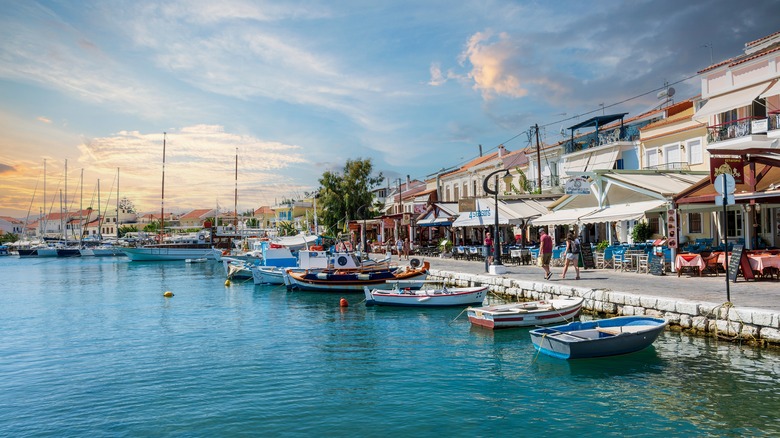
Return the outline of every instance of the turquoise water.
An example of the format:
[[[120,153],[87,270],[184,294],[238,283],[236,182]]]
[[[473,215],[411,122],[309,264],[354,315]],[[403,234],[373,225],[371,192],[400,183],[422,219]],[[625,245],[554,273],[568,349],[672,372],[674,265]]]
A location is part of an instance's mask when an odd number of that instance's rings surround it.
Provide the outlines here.
[[[780,354],[775,350],[761,350],[667,332],[648,350],[620,357],[567,362],[535,354],[526,329],[492,332],[471,327],[460,309],[394,309],[363,306],[361,295],[346,295],[351,307],[338,308],[339,296],[235,283],[227,288],[220,264],[142,263],[118,259],[24,259],[0,257],[0,434],[4,436],[465,436],[558,436],[569,433],[578,436],[780,436]],[[168,289],[176,295],[170,299],[162,296]]]

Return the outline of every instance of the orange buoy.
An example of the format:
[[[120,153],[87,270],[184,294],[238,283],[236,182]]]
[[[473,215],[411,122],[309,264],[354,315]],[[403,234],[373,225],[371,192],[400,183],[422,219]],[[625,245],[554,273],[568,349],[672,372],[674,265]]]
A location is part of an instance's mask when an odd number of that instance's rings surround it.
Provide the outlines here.
[[[348,307],[348,301],[346,299],[342,297],[339,303],[340,307]]]

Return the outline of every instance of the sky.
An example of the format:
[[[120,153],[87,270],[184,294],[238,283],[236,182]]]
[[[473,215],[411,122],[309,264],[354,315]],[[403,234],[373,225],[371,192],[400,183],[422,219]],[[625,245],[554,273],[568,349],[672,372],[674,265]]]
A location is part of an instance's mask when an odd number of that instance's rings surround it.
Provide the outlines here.
[[[780,31],[776,0],[753,0],[742,5],[729,1],[519,1],[308,1],[190,0],[70,1],[0,0],[0,215],[23,218],[51,211],[78,209],[115,204],[117,190],[143,212],[176,211],[204,208],[245,211],[314,192],[324,171],[341,171],[348,160],[371,159],[375,171],[394,181],[398,178],[426,179],[442,169],[454,167],[504,144],[509,151],[527,147],[529,127],[539,123],[546,143],[561,140],[560,130],[598,114],[628,112],[630,117],[657,105],[657,91],[673,85],[677,101],[698,95],[701,87],[697,72],[712,64],[741,54],[746,43]]]

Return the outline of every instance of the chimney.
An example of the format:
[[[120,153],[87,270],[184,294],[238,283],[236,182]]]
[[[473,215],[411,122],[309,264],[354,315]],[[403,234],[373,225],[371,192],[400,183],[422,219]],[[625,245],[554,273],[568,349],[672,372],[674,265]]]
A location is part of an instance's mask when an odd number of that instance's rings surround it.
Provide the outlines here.
[[[410,188],[410,184],[411,180],[410,179],[410,175],[407,175],[406,178],[406,190],[409,190]]]
[[[505,148],[503,144],[500,144],[498,148],[498,157],[499,159],[503,157],[506,152]]]

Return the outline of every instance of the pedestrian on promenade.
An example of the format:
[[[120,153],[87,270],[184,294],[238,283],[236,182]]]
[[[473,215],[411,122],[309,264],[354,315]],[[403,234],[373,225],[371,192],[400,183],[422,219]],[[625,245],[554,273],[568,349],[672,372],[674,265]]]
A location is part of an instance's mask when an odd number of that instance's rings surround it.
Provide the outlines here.
[[[407,236],[403,242],[403,248],[402,246],[403,253],[405,260],[409,260],[410,244],[409,238]],[[399,259],[400,261],[400,256]]]
[[[399,237],[396,241],[396,250],[399,257],[399,262],[402,258],[403,250],[403,239]]]
[[[538,232],[539,232],[540,244],[540,250],[539,254],[541,266],[544,270],[545,274],[545,279],[548,280],[551,278],[552,274],[550,267],[550,263],[552,256],[553,248],[553,244],[551,236],[547,234],[545,228],[540,228]]]
[[[493,256],[492,252],[493,250],[493,243],[490,232],[486,232],[484,242],[485,250],[484,255],[486,258],[488,264],[492,264]]]
[[[567,235],[566,243],[564,267],[560,278],[564,280],[570,264],[573,264],[576,272],[575,280],[579,280],[580,278],[579,260],[580,248],[580,243],[579,239],[575,237],[571,230]]]

